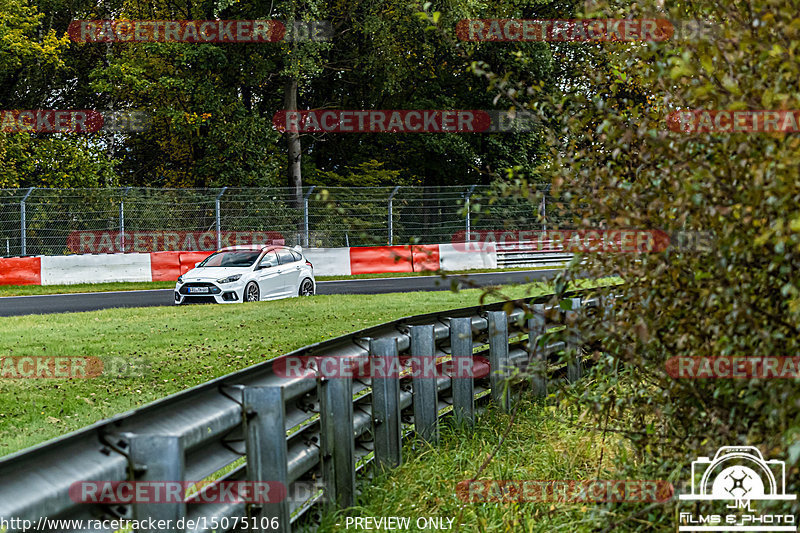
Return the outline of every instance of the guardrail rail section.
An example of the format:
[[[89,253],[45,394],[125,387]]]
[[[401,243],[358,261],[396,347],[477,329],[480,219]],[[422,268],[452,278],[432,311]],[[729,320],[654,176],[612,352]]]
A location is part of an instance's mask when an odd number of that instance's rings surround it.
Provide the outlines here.
[[[276,376],[274,359],[214,380],[0,460],[0,519],[89,519],[116,518],[172,520],[173,532],[189,530],[175,528],[180,517],[202,523],[190,531],[233,530],[234,517],[248,517],[256,531],[289,531],[317,520],[325,501],[343,507],[353,506],[357,496],[356,476],[366,474],[368,464],[387,469],[402,463],[402,441],[412,435],[436,443],[440,418],[451,416],[468,427],[475,421],[476,411],[491,400],[507,410],[512,403],[508,378],[519,369],[535,370],[514,384],[529,383],[535,395],[546,396],[549,387],[546,366],[550,364],[550,379],[561,375],[571,382],[581,377],[580,338],[569,323],[580,307],[598,307],[597,298],[582,301],[577,292],[568,294],[570,305],[544,308],[548,297],[516,301],[508,314],[501,303],[408,317],[300,349],[280,357],[348,358],[354,361],[384,357],[399,358],[404,367],[398,379],[323,378],[316,372],[309,378]],[[272,481],[286,487],[286,499],[261,505],[230,502],[204,503],[204,490],[177,503],[138,503],[115,505],[76,503],[70,495],[70,486],[88,480],[116,481]],[[447,374],[430,378],[412,372],[424,356],[450,359],[471,358],[474,377]],[[554,369],[557,360],[568,361],[566,368]]]
[[[553,241],[546,240],[540,243],[532,241],[522,241],[496,244],[497,267],[502,268],[539,267],[544,266],[559,267],[567,264],[573,259],[574,254],[570,252],[558,252],[550,251],[554,246]]]

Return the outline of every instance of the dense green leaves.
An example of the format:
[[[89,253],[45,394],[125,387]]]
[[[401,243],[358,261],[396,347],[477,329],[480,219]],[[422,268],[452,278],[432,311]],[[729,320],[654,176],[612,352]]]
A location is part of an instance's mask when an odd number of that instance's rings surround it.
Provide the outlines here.
[[[262,4],[239,2],[209,2],[145,3],[122,0],[100,4],[84,0],[67,6],[50,0],[40,0],[37,9],[20,0],[3,0],[9,7],[2,20],[0,42],[14,53],[0,59],[0,75],[6,81],[0,90],[0,109],[41,108],[139,109],[153,115],[150,130],[131,134],[68,136],[58,140],[80,150],[105,154],[114,170],[113,179],[73,176],[72,183],[113,183],[162,186],[285,185],[287,169],[287,144],[272,124],[273,114],[286,106],[287,82],[297,81],[297,106],[301,109],[506,109],[511,102],[494,98],[491,81],[472,76],[469,64],[476,59],[506,68],[506,76],[536,81],[544,91],[553,90],[558,74],[549,44],[505,44],[457,42],[453,29],[459,19],[471,17],[536,15],[566,9],[556,3],[449,1],[421,13],[422,5],[404,0],[383,3],[285,0]],[[420,182],[430,186],[493,181],[513,166],[532,173],[545,153],[541,131],[510,134],[302,134],[300,139],[303,174],[316,181],[327,173],[346,175],[349,170],[374,160],[397,175],[397,183]],[[290,21],[330,21],[333,31],[331,40],[250,44],[74,43],[65,36],[70,20],[99,19],[274,19]],[[28,143],[53,142],[47,135],[33,135]],[[29,175],[5,183],[33,183]],[[20,168],[20,161],[8,161],[11,166]]]
[[[573,56],[572,68],[582,70],[586,80],[557,99],[539,97],[525,104],[542,110],[554,122],[550,141],[552,162],[545,171],[553,177],[554,191],[577,214],[572,223],[579,226],[709,232],[714,236],[711,251],[673,249],[659,254],[592,254],[575,269],[596,274],[620,273],[626,284],[612,291],[618,296],[610,323],[596,325],[599,345],[594,356],[598,363],[582,401],[589,401],[594,416],[628,420],[645,464],[661,475],[683,466],[676,481],[688,480],[688,465],[696,456],[710,454],[723,445],[755,445],[767,456],[787,460],[787,492],[800,492],[798,441],[800,437],[800,390],[793,379],[675,379],[666,374],[665,361],[675,356],[797,356],[800,338],[800,239],[798,219],[800,144],[796,133],[683,133],[668,130],[666,116],[677,109],[799,109],[797,80],[800,76],[797,2],[763,0],[745,3],[709,2],[671,6],[661,17],[704,21],[713,32],[700,37],[645,45],[607,44]],[[657,8],[635,10],[628,4],[604,8],[603,16],[646,16]]]

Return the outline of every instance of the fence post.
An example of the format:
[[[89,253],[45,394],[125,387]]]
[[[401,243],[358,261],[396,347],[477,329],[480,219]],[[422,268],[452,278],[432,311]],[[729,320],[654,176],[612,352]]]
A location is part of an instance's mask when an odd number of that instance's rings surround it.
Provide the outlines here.
[[[217,248],[218,250],[222,248],[221,243],[221,237],[220,204],[220,200],[223,194],[224,194],[228,187],[223,187],[219,194],[217,196],[215,202],[215,220],[216,230]]]
[[[27,256],[26,235],[26,201],[35,188],[36,187],[30,187],[22,199],[20,203],[21,245],[21,256]]]
[[[184,449],[181,437],[170,435],[158,435],[132,434],[124,434],[130,444],[130,459],[134,466],[134,470],[138,470],[143,473],[135,481],[144,482],[183,482],[185,474],[185,458]],[[160,520],[168,521],[171,527],[167,529],[147,528],[140,528],[137,533],[178,533],[177,520],[186,516],[186,505],[184,501],[174,502],[136,503],[132,505],[132,518],[141,522],[146,525],[150,519],[156,522]],[[179,492],[182,497],[185,493],[185,487]]]
[[[124,211],[124,199],[130,191],[131,187],[125,187],[122,196],[120,200],[119,211],[120,242],[120,245],[122,253],[126,252],[125,234]]]
[[[323,483],[325,483],[327,499],[342,508],[352,507],[355,503],[355,462],[354,421],[352,397],[352,377],[339,377],[327,378],[318,373],[318,386],[320,402],[321,456]],[[333,357],[337,365],[339,358]]]
[[[567,365],[567,379],[571,384],[581,378],[582,372],[582,363],[580,353],[580,335],[574,327],[574,322],[577,318],[578,313],[581,307],[581,298],[571,298],[571,309],[565,313],[565,317],[567,324],[567,340],[566,344],[569,359]]]
[[[372,376],[372,407],[375,460],[379,468],[395,467],[400,465],[402,461],[402,451],[401,446],[402,432],[400,412],[400,401],[399,376],[393,375],[393,369],[399,357],[396,337],[370,340],[370,369],[384,368],[382,377]]]
[[[471,226],[470,203],[470,199],[473,192],[477,185],[471,185],[468,191],[465,196],[466,220],[466,233],[465,242],[470,243]]]
[[[436,368],[435,337],[435,330],[433,325],[410,326],[411,343],[413,405],[415,428],[417,435],[429,442],[437,442],[439,437],[438,428],[438,381]]]
[[[509,354],[508,315],[503,311],[492,311],[487,314],[489,342],[491,398],[493,402],[506,412],[510,411],[510,388],[507,382],[509,369]]]
[[[288,473],[288,456],[285,421],[285,401],[283,388],[279,386],[267,386],[263,387],[245,387],[242,392],[242,407],[243,411],[247,458],[247,481],[270,483],[270,489],[267,495],[271,502],[252,503],[248,505],[248,516],[260,525],[260,518],[277,518],[278,524],[274,531],[291,533]],[[271,483],[278,482],[285,493],[272,502],[275,491],[280,488]],[[265,531],[274,529],[257,527],[255,531]]]
[[[546,346],[537,347],[537,343],[540,337],[544,335],[546,331],[545,304],[533,304],[533,317],[527,320],[527,326],[529,338],[528,341],[528,350],[531,355],[528,366],[531,373],[531,386],[535,397],[543,398],[547,396],[548,392],[548,380],[547,371],[548,357],[546,351]]]
[[[387,243],[390,245],[393,245],[393,199],[396,194],[400,188],[400,186],[396,186],[390,195],[388,199],[388,239]]]
[[[540,215],[542,218],[542,230],[547,232],[546,213],[546,195],[547,191],[546,190],[543,192],[542,199],[540,205]]]
[[[475,415],[474,404],[473,346],[472,341],[472,323],[470,317],[464,318],[454,318],[450,320],[450,334],[451,354],[453,361],[452,391],[453,395],[453,411],[457,423],[463,423],[470,426],[474,424]]]
[[[304,196],[304,207],[303,222],[304,234],[303,247],[309,247],[310,236],[309,219],[309,198],[313,191],[315,190],[316,186],[311,186],[307,193]]]

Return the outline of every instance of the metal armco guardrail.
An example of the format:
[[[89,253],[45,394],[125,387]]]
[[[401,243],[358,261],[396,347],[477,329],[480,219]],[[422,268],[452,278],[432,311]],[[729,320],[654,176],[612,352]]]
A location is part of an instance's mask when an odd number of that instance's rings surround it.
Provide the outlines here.
[[[569,252],[562,253],[550,251],[540,251],[539,243],[521,241],[517,242],[504,244],[498,243],[495,251],[497,267],[502,268],[511,268],[551,266],[556,267],[565,265],[573,259],[574,254]],[[549,240],[545,245],[551,244]]]
[[[208,519],[205,527],[195,527],[190,531],[211,531],[212,519],[247,517],[267,530],[291,531],[299,522],[313,521],[322,501],[350,507],[356,498],[355,477],[370,463],[389,468],[402,463],[402,440],[413,432],[422,439],[437,441],[439,419],[451,415],[468,426],[474,422],[477,408],[490,400],[509,410],[512,399],[505,381],[516,368],[538,369],[528,381],[537,395],[547,395],[546,360],[563,351],[568,355],[565,376],[571,382],[581,377],[580,340],[570,318],[582,307],[598,306],[598,300],[581,300],[579,293],[570,293],[568,310],[545,308],[546,298],[515,302],[509,314],[500,303],[405,318],[303,348],[273,360],[233,373],[0,460],[0,518],[38,521],[41,517],[71,519],[121,518],[174,520],[170,531],[189,531],[175,526],[178,519]],[[202,493],[188,501],[118,505],[75,503],[69,489],[77,482],[92,480],[149,482],[210,479],[278,482],[287,488],[287,498],[262,505],[239,503],[202,503]],[[430,379],[402,374],[399,379],[305,378],[289,379],[275,374],[276,362],[282,358],[304,356],[365,359],[409,357],[473,358],[473,363],[488,356],[490,371],[474,378],[447,375]],[[567,327],[545,336],[546,331],[566,323]],[[219,525],[217,531],[233,530]]]

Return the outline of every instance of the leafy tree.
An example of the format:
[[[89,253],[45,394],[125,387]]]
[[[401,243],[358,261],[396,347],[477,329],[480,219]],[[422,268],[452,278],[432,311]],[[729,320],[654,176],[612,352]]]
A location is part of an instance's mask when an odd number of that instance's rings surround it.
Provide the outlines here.
[[[0,188],[35,187],[53,187],[57,188],[113,186],[117,184],[114,162],[107,159],[103,150],[94,145],[90,139],[77,137],[46,137],[34,138],[29,132],[10,135],[0,134],[0,165],[4,171],[0,175]]]
[[[0,110],[51,108],[58,87],[53,87],[53,79],[60,79],[69,69],[69,39],[51,26],[52,18],[25,0],[0,0]],[[96,137],[61,134],[9,133],[0,132],[0,187],[94,187],[114,184],[116,180],[113,162],[105,158],[104,147],[96,141]]]
[[[333,10],[335,25],[348,28],[334,43],[328,62],[340,68],[328,70],[315,87],[317,106],[350,109],[496,109],[488,83],[468,75],[469,58],[463,49],[475,51],[478,57],[492,57],[506,65],[515,62],[514,50],[484,43],[455,43],[454,30],[444,35],[425,31],[427,22],[418,17],[419,5],[401,0],[385,3],[377,12],[371,3],[354,3],[339,11]],[[317,167],[332,170],[360,161],[374,158],[377,152],[388,167],[403,171],[404,175],[421,177],[425,185],[448,185],[465,183],[488,182],[502,174],[504,168],[519,165],[531,170],[543,152],[542,134],[534,131],[529,133],[477,134],[334,134],[311,140],[310,151]],[[441,27],[454,28],[462,18],[476,18],[493,13],[522,12],[512,3],[497,5],[453,0],[442,13]],[[549,50],[538,44],[525,44],[530,60],[517,68],[547,84],[552,83]]]
[[[31,86],[29,79],[39,75],[51,75],[57,70],[65,67],[63,55],[68,42],[66,37],[59,38],[53,29],[42,33],[40,40],[39,31],[45,14],[40,12],[26,0],[0,0],[0,102],[5,106],[25,105],[29,101],[27,93]]]
[[[597,15],[611,18],[656,16],[680,21],[697,20],[714,33],[677,34],[670,43],[612,43],[584,46],[570,68],[583,71],[584,83],[563,87],[561,94],[524,98],[525,91],[513,95],[525,106],[537,110],[550,125],[550,160],[539,172],[552,178],[553,192],[574,212],[573,226],[626,228],[707,233],[713,237],[711,249],[674,247],[666,253],[634,254],[586,254],[586,264],[575,264],[571,275],[586,272],[595,277],[618,272],[625,284],[598,293],[616,296],[612,314],[583,324],[596,334],[596,344],[590,344],[595,364],[586,385],[566,391],[563,400],[587,407],[596,428],[605,428],[610,418],[623,426],[607,428],[625,434],[635,446],[636,455],[616,458],[621,468],[681,484],[690,478],[690,463],[699,455],[711,455],[719,446],[754,445],[767,457],[786,459],[787,494],[800,492],[800,395],[793,379],[675,379],[668,373],[667,361],[674,357],[796,357],[800,322],[800,214],[798,210],[800,147],[795,134],[746,132],[708,133],[671,131],[667,118],[672,111],[699,109],[753,110],[797,108],[796,7],[774,0],[760,0],[743,4],[713,1],[699,4],[679,2],[661,11],[659,6],[604,5]],[[674,528],[674,515],[661,509],[642,508],[604,523],[609,530],[639,530],[642,518],[652,528]],[[479,73],[494,80],[503,79],[488,66]],[[781,510],[795,515],[800,509],[795,501]]]

